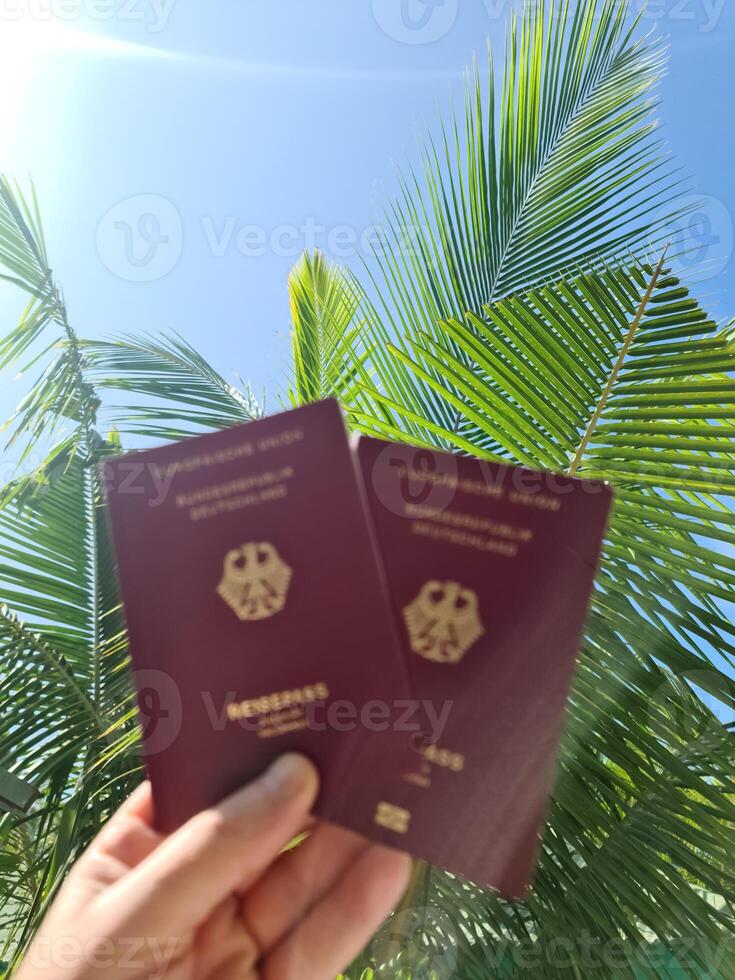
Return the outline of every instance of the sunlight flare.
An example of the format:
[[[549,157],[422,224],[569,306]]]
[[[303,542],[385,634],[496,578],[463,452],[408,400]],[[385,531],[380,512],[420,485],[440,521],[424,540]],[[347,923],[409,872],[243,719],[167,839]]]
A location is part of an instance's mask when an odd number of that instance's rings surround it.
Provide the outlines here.
[[[30,74],[42,67],[46,59],[58,55],[68,54],[97,53],[164,58],[169,56],[160,49],[114,39],[97,33],[82,31],[52,17],[42,18],[27,16],[15,21],[6,21],[0,25],[0,79],[7,82],[19,73],[23,75]]]

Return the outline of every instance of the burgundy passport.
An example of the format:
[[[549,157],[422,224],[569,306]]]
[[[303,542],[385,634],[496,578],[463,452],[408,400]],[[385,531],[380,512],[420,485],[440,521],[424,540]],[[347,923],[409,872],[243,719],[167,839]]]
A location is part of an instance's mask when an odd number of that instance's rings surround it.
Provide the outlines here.
[[[421,705],[423,739],[414,739],[414,764],[391,790],[391,802],[406,813],[403,846],[414,854],[479,883],[494,886],[507,898],[523,897],[533,873],[577,651],[611,500],[611,490],[602,483],[573,479],[360,437],[356,450],[385,571],[413,698]]]
[[[157,826],[165,832],[242,785],[285,750],[302,751],[318,765],[322,779],[316,814],[514,897],[523,896],[532,876],[579,640],[610,502],[607,486],[362,437],[352,451],[336,401],[326,401],[241,426],[113,460],[105,468],[110,510]]]
[[[304,752],[319,768],[323,782],[316,813],[366,834],[391,841],[389,801],[383,789],[408,763],[409,741],[384,718],[394,701],[408,696],[397,638],[366,513],[359,478],[338,405],[332,400],[153,450],[122,456],[105,464],[105,477],[143,731],[145,763],[153,786],[156,826],[166,832],[241,786],[286,749]]]

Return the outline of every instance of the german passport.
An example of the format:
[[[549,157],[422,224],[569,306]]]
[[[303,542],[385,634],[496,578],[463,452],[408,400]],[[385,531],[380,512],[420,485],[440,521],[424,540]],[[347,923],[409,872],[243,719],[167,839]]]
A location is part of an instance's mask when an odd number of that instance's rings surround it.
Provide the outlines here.
[[[394,803],[410,814],[407,847],[416,854],[475,881],[492,885],[508,898],[524,896],[534,868],[576,656],[611,499],[608,485],[360,437],[357,453],[413,698],[423,710],[431,705],[431,717],[423,717],[423,740],[415,739],[416,763],[393,792]]]
[[[514,897],[523,895],[532,876],[580,636],[611,497],[606,486],[363,437],[351,444],[337,402],[325,401],[254,422],[109,461],[105,474],[147,764],[153,787],[156,824],[166,832],[244,783],[286,749],[311,756],[322,776],[316,814]]]
[[[235,790],[286,749],[305,752],[321,770],[322,790],[317,806],[319,815],[364,833],[370,833],[383,803],[381,768],[409,753],[405,736],[394,731],[387,716],[393,701],[409,697],[380,564],[365,512],[361,486],[338,405],[329,401],[156,449],[122,456],[106,464],[107,493],[143,732],[145,761],[152,784],[157,827],[169,832],[194,813]]]

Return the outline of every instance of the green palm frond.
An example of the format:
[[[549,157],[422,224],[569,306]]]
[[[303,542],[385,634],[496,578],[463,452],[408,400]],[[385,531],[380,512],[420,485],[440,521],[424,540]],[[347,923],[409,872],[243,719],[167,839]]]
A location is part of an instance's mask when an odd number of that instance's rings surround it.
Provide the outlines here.
[[[288,394],[292,404],[303,404],[329,397],[349,401],[359,380],[367,380],[363,368],[366,356],[361,343],[362,330],[358,316],[362,295],[356,282],[341,268],[329,264],[321,253],[317,251],[312,255],[305,253],[290,273],[288,283],[292,321],[293,380]]]
[[[72,537],[58,533],[65,522],[77,528],[87,528],[89,521],[89,487],[83,462],[77,457],[65,467],[64,473],[50,484],[39,484],[39,492],[22,504],[11,498],[0,511],[0,580],[2,584],[2,600],[38,630],[46,633],[72,657],[88,646],[96,625],[93,609],[87,600],[93,572],[90,561],[89,541],[85,533]],[[88,668],[86,652],[79,662]]]
[[[4,921],[4,936],[15,950],[21,949],[40,920],[68,867],[130,790],[138,764],[127,663],[127,648],[96,460],[104,456],[109,448],[97,439],[84,456],[78,449],[60,470],[37,482],[34,492],[21,480],[19,494],[8,488],[0,514],[0,699],[0,766],[20,773],[41,790],[41,798],[28,816],[9,814],[0,818],[0,857],[14,853],[20,834],[30,834],[34,842],[30,852],[24,850],[18,889],[35,882],[23,901],[17,899]],[[126,745],[119,747],[123,730],[129,735]]]
[[[613,0],[570,2],[529,4],[519,23],[514,16],[509,29],[503,77],[499,92],[491,54],[485,94],[477,69],[468,77],[463,125],[454,117],[442,129],[438,144],[430,141],[423,153],[423,178],[412,171],[402,185],[402,195],[390,213],[387,241],[377,251],[384,284],[394,284],[393,298],[403,325],[435,322],[457,310],[472,309],[586,263],[624,254],[662,234],[672,218],[667,208],[674,190],[666,152],[657,138],[653,90],[663,71],[665,56],[660,43],[640,39],[627,26],[628,5]]]
[[[95,424],[99,400],[93,388],[83,377],[83,364],[77,339],[71,330],[67,330],[68,339],[20,404],[13,416],[2,428],[11,430],[8,447],[20,441],[26,446],[21,458],[25,458],[33,448],[55,436],[73,433],[83,436],[87,427]]]
[[[5,180],[0,185],[0,262],[33,298],[16,328],[0,341],[0,364],[7,366],[31,355],[32,365],[51,353],[51,359],[7,426],[11,441],[21,444],[23,460],[40,452],[43,461],[0,491],[0,766],[29,779],[41,792],[29,815],[6,814],[0,817],[0,862],[11,865],[12,900],[3,907],[1,959],[17,957],[31,936],[71,863],[127,794],[139,768],[127,665],[127,650],[98,464],[116,445],[100,437],[95,428],[99,399],[86,374],[86,364],[77,336],[68,323],[65,306],[49,269],[37,211]]]
[[[0,265],[8,269],[8,274],[0,275],[0,279],[14,283],[39,300],[46,302],[55,294],[47,259],[41,221],[34,190],[28,200],[17,184],[13,184],[4,176],[0,176]]]
[[[672,173],[667,152],[657,134],[655,87],[663,72],[666,54],[660,42],[638,37],[636,27],[629,27],[629,4],[615,0],[583,0],[579,3],[544,1],[525,5],[522,19],[511,19],[501,82],[490,51],[486,83],[477,69],[468,77],[462,119],[452,116],[423,150],[421,171],[410,170],[386,216],[386,226],[369,267],[373,289],[364,313],[383,342],[431,331],[440,343],[452,344],[438,325],[442,320],[539,285],[574,269],[586,269],[627,256],[661,239],[675,216],[679,179]],[[374,357],[375,370],[400,376],[400,401],[421,415],[439,414],[442,425],[452,427],[453,407],[415,384],[411,373],[386,363],[379,347]]]
[[[33,190],[29,202],[19,187],[0,176],[0,268],[5,267],[12,274],[0,276],[18,285],[32,296],[17,325],[0,340],[0,371],[31,354],[31,360],[19,368],[23,372],[53,356],[10,420],[0,427],[0,431],[10,430],[9,447],[17,442],[23,447],[20,461],[57,439],[57,446],[51,448],[49,457],[36,466],[37,475],[53,468],[61,444],[71,457],[82,442],[90,443],[98,405],[94,392],[84,377],[84,364],[76,334],[68,323],[64,301],[49,265],[36,198]],[[0,499],[8,499],[8,487],[0,493]]]
[[[260,417],[262,410],[248,385],[242,390],[228,382],[193,348],[183,339],[175,335],[156,339],[129,336],[110,341],[86,341],[83,345],[86,374],[97,391],[111,390],[140,396],[139,401],[112,406],[104,417],[122,433],[159,439],[178,439],[198,431],[225,427]]]
[[[24,310],[17,326],[11,333],[0,342],[0,370],[4,369],[11,364],[17,363],[45,332],[49,322],[48,311],[43,301],[35,298],[28,303]],[[49,352],[47,348],[43,353]]]
[[[735,709],[735,631],[726,604],[735,600],[735,511],[735,452],[730,421],[735,403],[735,340],[730,330],[718,328],[661,259],[658,264],[608,268],[549,283],[440,324],[445,343],[426,329],[384,352],[414,376],[417,387],[453,406],[454,425],[447,427],[438,413],[424,418],[404,407],[396,390],[365,389],[352,407],[353,423],[367,431],[408,439],[417,429],[442,448],[479,452],[465,433],[480,434],[481,456],[611,481],[618,491],[586,631],[540,869],[531,899],[523,908],[481,898],[468,885],[433,871],[431,899],[467,929],[485,931],[487,944],[459,942],[463,957],[487,970],[500,942],[533,943],[537,952],[560,934],[572,940],[586,932],[604,942],[624,938],[628,944],[699,936],[697,971],[707,969],[707,953],[719,949],[733,921],[704,901],[703,892],[735,895],[735,739],[719,718]],[[544,961],[543,977],[569,976]],[[514,969],[507,976],[537,976],[532,970]],[[620,975],[635,976],[629,963]]]

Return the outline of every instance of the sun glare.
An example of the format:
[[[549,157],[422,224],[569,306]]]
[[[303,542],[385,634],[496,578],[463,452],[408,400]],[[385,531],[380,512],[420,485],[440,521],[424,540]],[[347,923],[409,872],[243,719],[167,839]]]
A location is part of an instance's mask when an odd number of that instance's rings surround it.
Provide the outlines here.
[[[161,54],[154,49],[112,39],[99,34],[82,31],[52,17],[42,18],[25,17],[16,21],[5,21],[0,26],[0,76],[9,81],[12,73],[18,70],[30,73],[42,66],[44,60],[56,55],[78,52],[115,52],[125,54]]]
[[[6,156],[11,154],[12,146],[20,137],[19,125],[32,125],[32,121],[23,119],[35,97],[43,97],[44,85],[54,85],[54,77],[60,80],[68,75],[82,57],[118,55],[133,57],[167,57],[166,53],[157,49],[118,40],[96,33],[83,31],[50,15],[42,16],[29,14],[14,20],[7,19],[0,21],[0,90],[4,93],[0,105],[0,143]]]

